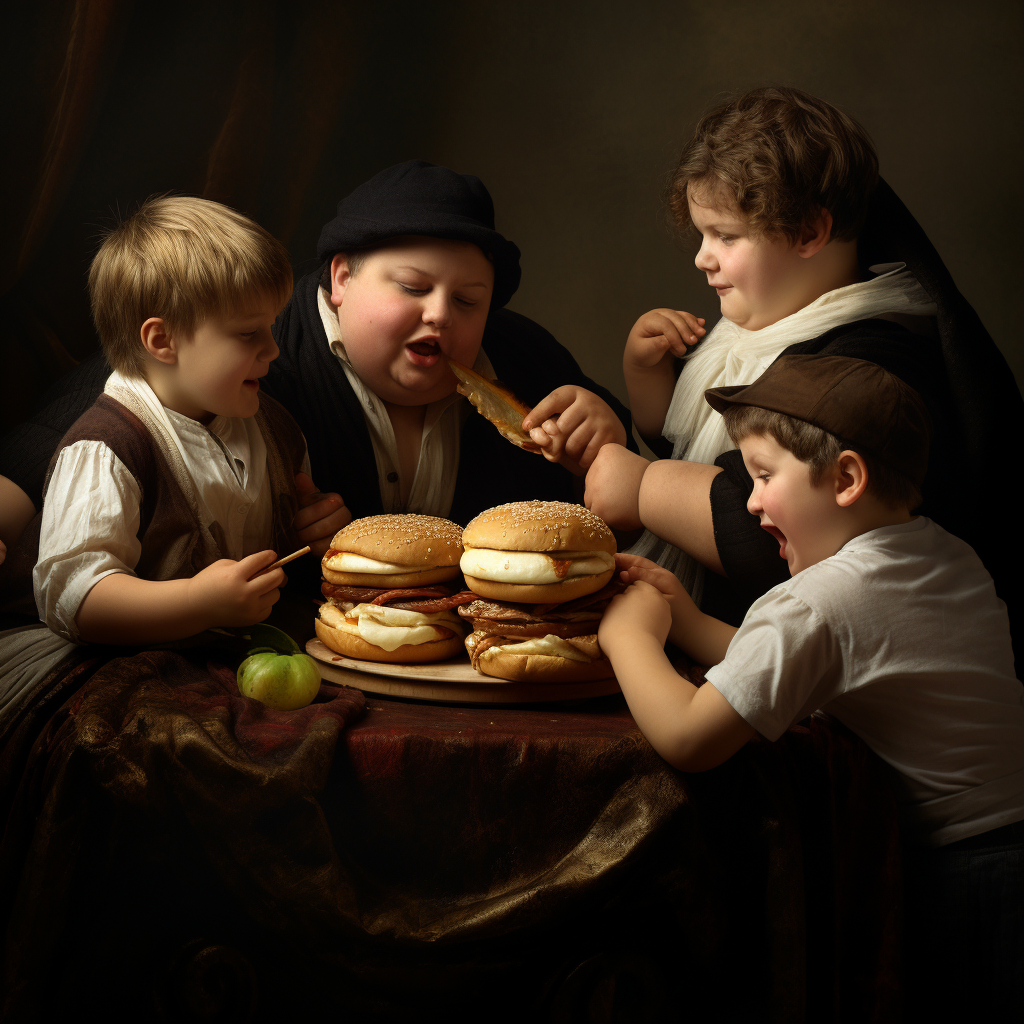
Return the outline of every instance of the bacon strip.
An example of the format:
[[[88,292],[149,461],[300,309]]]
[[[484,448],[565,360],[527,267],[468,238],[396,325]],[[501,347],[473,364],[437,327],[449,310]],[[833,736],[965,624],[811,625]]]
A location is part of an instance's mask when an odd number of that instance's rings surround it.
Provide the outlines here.
[[[388,605],[425,614],[440,612],[459,606],[475,599],[476,595],[466,589],[455,593],[450,585],[440,584],[416,588],[385,589],[333,584],[326,581],[321,583],[321,592],[325,597],[339,601],[357,603],[369,603],[381,606]]]

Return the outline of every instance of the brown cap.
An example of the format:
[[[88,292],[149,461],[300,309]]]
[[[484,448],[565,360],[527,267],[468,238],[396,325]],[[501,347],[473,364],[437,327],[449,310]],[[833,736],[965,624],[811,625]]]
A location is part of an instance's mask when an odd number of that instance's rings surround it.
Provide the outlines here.
[[[848,446],[874,458],[920,486],[925,475],[932,421],[918,392],[878,364],[850,357],[822,355],[783,355],[770,365],[753,384],[714,388],[705,392],[706,401],[719,412],[731,405],[749,405],[773,411],[810,423],[836,436]]]

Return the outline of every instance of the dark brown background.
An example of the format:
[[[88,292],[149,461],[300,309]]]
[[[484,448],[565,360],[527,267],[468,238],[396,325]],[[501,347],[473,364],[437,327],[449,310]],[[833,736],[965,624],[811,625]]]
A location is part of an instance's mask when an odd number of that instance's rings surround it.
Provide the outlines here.
[[[1024,7],[1018,0],[851,2],[624,3],[409,3],[270,2],[154,4],[121,0],[6,5],[3,51],[4,243],[0,275],[0,343],[4,352],[0,431],[24,416],[47,383],[97,345],[88,318],[85,275],[100,227],[147,195],[170,190],[202,194],[245,210],[287,242],[298,274],[311,269],[318,230],[341,196],[378,169],[414,156],[480,175],[495,197],[499,228],[523,249],[524,280],[511,306],[544,324],[575,353],[587,372],[624,396],[619,363],[622,343],[635,317],[652,306],[671,305],[711,317],[717,308],[686,246],[675,244],[663,222],[660,193],[667,173],[698,113],[726,94],[771,81],[792,84],[823,96],[860,118],[876,141],[883,173],[919,219],[1022,381],[1024,346],[1019,325]]]

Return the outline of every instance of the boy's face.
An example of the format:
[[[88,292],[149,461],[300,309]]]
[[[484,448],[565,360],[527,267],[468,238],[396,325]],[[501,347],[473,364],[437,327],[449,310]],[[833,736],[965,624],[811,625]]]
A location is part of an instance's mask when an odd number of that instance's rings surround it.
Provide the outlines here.
[[[270,328],[281,308],[277,297],[265,297],[255,301],[250,308],[226,317],[213,317],[202,322],[192,337],[177,345],[177,357],[173,373],[167,381],[169,402],[160,396],[165,405],[204,423],[209,423],[217,416],[252,417],[259,409],[259,378],[266,374],[270,364],[280,353]]]
[[[769,435],[751,435],[738,442],[744,463],[753,481],[753,489],[747,504],[748,511],[760,518],[761,526],[780,542],[780,555],[786,559],[792,576],[836,553],[848,539],[844,534],[841,510],[836,500],[833,474],[826,472],[818,484],[812,484],[809,466],[782,447]]]
[[[706,273],[708,283],[718,294],[723,316],[745,329],[757,330],[770,325],[802,308],[807,302],[807,262],[800,254],[800,249],[785,237],[768,238],[754,234],[746,216],[726,202],[718,203],[711,197],[699,195],[701,201],[713,203],[706,207],[690,196],[689,208],[692,221],[703,241],[694,262],[698,269]]]
[[[471,243],[414,236],[400,240],[369,255],[353,276],[344,257],[336,257],[332,267],[332,302],[337,308],[341,336],[348,357],[360,378],[385,402],[405,406],[421,406],[445,397],[455,391],[456,381],[445,358],[471,366],[478,354],[488,313],[494,280],[493,266],[479,248]]]

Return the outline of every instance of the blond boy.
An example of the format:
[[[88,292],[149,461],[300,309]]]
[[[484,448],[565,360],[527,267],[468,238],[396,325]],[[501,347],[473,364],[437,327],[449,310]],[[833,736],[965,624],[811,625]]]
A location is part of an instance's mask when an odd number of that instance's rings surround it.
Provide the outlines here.
[[[57,634],[71,641],[150,643],[187,637],[213,626],[247,625],[266,619],[286,579],[281,568],[259,575],[283,548],[307,542],[323,548],[343,503],[333,495],[332,512],[311,522],[301,510],[296,481],[311,491],[304,438],[292,419],[276,402],[260,395],[260,380],[279,352],[269,329],[291,291],[291,270],[284,247],[257,224],[220,204],[184,196],[149,200],[107,235],[90,269],[89,286],[94,318],[112,372],[97,403],[71,427],[52,463],[41,518],[38,557],[33,579],[39,617]]]

